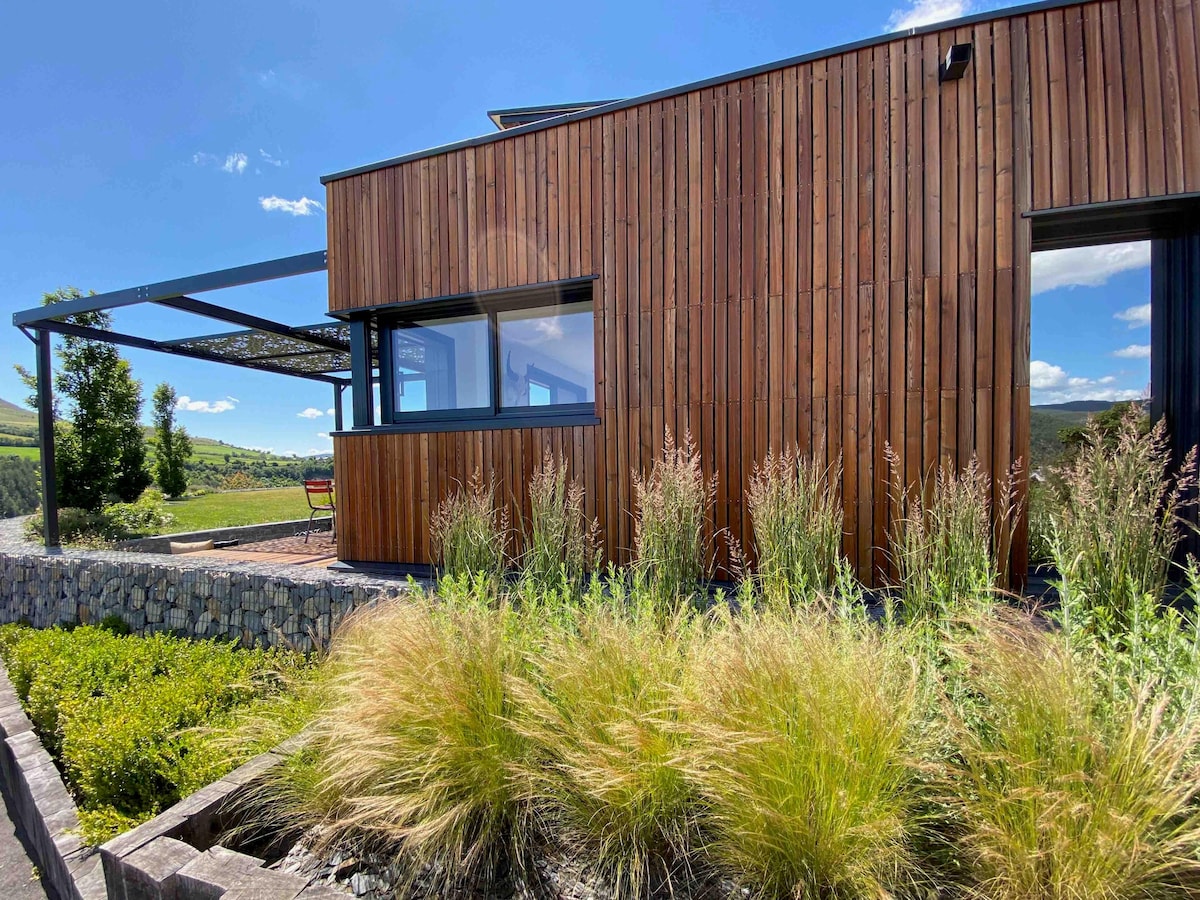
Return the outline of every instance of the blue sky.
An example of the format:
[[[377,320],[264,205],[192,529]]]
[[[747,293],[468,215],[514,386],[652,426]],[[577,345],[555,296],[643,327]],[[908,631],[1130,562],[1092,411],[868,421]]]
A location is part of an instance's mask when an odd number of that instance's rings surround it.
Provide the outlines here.
[[[322,174],[492,130],[484,112],[491,108],[631,96],[880,33],[979,10],[966,0],[874,0],[850,4],[730,3],[328,3],[134,2],[106,5],[68,0],[54,4],[17,4],[5,11],[6,48],[0,60],[0,293],[5,324],[11,311],[37,304],[42,292],[67,284],[100,292],[325,247]],[[127,353],[147,390],[167,379],[188,399],[179,419],[194,433],[300,455],[329,450],[331,391],[324,385],[136,351]],[[1148,332],[1112,316],[1147,301],[1147,268],[1118,271],[1102,287],[1059,287],[1035,296],[1033,352],[1045,397],[1141,391],[1148,376],[1148,361],[1111,356],[1124,346],[1148,344]],[[326,303],[322,274],[206,296],[294,324],[321,321]],[[117,326],[152,338],[206,333],[223,328],[168,311],[137,307],[117,314]],[[20,402],[25,394],[10,363],[32,363],[32,345],[14,329],[0,322],[0,397]],[[1043,331],[1062,327],[1058,339],[1043,339]]]

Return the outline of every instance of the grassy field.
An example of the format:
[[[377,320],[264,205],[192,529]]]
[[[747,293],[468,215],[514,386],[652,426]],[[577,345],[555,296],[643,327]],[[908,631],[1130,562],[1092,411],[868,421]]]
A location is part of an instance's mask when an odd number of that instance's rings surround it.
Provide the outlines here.
[[[18,447],[0,446],[0,455],[12,455],[24,458],[36,460],[40,458],[40,450],[36,447]]]
[[[167,509],[176,519],[169,527],[170,532],[184,532],[223,527],[246,525],[307,518],[309,511],[302,486],[284,488],[216,493],[167,503]]]

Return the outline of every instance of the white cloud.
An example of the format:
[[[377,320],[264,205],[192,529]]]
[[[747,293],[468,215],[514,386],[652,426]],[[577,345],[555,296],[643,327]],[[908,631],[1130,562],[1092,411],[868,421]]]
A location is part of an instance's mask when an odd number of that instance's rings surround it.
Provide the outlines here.
[[[182,395],[177,399],[176,409],[183,411],[217,414],[235,409],[237,401],[230,398],[215,401],[195,400],[186,395]]]
[[[193,155],[193,163],[198,166],[205,166],[219,161],[219,158],[212,154],[204,152],[198,152]]]
[[[1095,379],[1078,376],[1071,376],[1062,367],[1038,360],[1030,362],[1030,386],[1033,394],[1032,401],[1035,405],[1060,403],[1085,400],[1114,402],[1119,400],[1138,399],[1143,396],[1143,391],[1114,387],[1118,379],[1112,375],[1106,375]]]
[[[1067,382],[1067,373],[1061,367],[1038,360],[1033,360],[1030,364],[1030,385],[1033,390],[1044,390],[1061,386]]]
[[[299,417],[310,419],[314,419],[322,416],[323,414],[321,410],[313,407],[309,407],[296,414]]]
[[[285,164],[284,160],[274,157],[265,150],[260,148],[259,151],[260,158],[266,163],[275,167],[281,167]]]
[[[239,403],[240,401],[239,399],[228,395],[225,398],[235,403]]]
[[[1113,356],[1126,359],[1149,359],[1151,356],[1151,345],[1144,345],[1132,344],[1113,352]]]
[[[1092,287],[1104,285],[1111,276],[1121,272],[1148,267],[1150,263],[1150,242],[1136,242],[1045,251],[1033,254],[1031,272],[1032,294],[1036,295],[1059,287],[1085,286]]]
[[[1119,401],[1145,399],[1145,392],[1141,390],[1092,386],[1034,393],[1032,400],[1034,405],[1054,404],[1078,401],[1094,401],[1115,402]]]
[[[334,408],[330,408],[326,410],[326,414],[331,417],[333,417],[336,415],[336,411]]]
[[[563,329],[558,317],[542,318],[537,322],[535,329],[538,333],[541,340],[560,340],[563,336]]]
[[[1133,329],[1141,327],[1148,327],[1151,323],[1151,304],[1147,303],[1142,305],[1134,306],[1114,314],[1114,318],[1129,323],[1129,328]]]
[[[259,202],[264,211],[280,211],[288,213],[294,216],[308,216],[314,214],[314,210],[324,210],[323,205],[318,201],[303,197],[298,200],[289,200],[275,196],[260,197]]]
[[[317,433],[317,437],[322,440],[329,441],[333,440],[328,433],[322,432]]]
[[[889,31],[903,31],[938,22],[962,17],[971,10],[972,4],[966,0],[912,0],[910,7],[893,10],[885,27]]]
[[[224,162],[221,166],[221,171],[232,174],[242,174],[246,168],[248,160],[246,154],[239,152],[235,152],[227,156]]]

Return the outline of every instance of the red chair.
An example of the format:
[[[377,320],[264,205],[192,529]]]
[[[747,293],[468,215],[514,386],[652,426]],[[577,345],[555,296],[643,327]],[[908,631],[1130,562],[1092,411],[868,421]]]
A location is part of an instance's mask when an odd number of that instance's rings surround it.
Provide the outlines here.
[[[309,522],[305,534],[305,544],[310,536],[313,521],[317,512],[330,512],[332,520],[332,534],[336,537],[336,507],[334,491],[334,482],[330,479],[321,479],[317,480],[304,480],[305,493],[310,510]]]

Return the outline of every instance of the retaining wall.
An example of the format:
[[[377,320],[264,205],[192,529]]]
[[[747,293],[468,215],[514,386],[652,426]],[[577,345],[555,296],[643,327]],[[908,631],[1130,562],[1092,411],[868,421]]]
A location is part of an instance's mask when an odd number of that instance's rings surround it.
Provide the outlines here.
[[[356,608],[378,599],[395,598],[409,589],[406,583],[320,569],[257,563],[235,563],[202,557],[104,551],[48,550],[21,539],[21,520],[0,520],[0,622],[26,622],[36,627],[95,623],[112,614],[121,617],[135,633],[170,632],[194,637],[239,639],[244,645],[289,646],[306,651],[327,641],[338,621]]]

